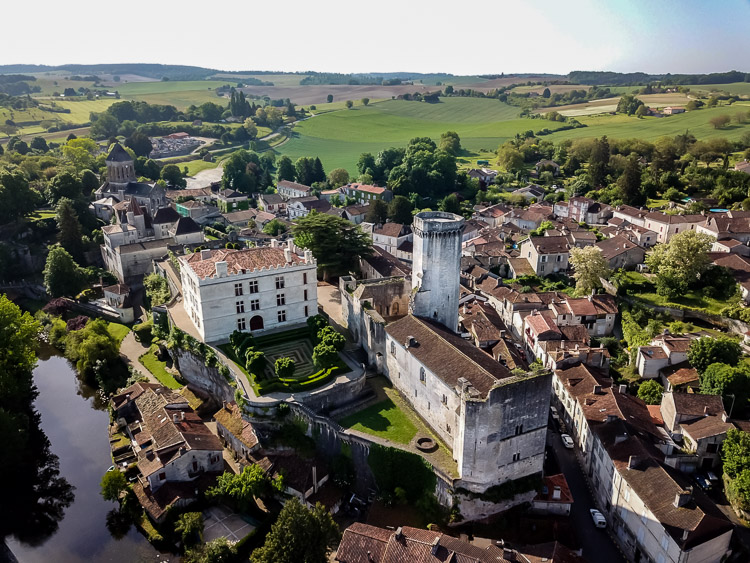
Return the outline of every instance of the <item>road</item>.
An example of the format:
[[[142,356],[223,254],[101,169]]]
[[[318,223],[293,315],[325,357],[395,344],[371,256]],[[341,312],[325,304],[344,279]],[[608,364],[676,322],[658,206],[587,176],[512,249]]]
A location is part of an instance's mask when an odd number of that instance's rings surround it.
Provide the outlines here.
[[[566,449],[562,444],[559,433],[548,429],[547,440],[547,445],[552,448],[560,469],[565,476],[574,500],[570,516],[571,521],[577,533],[578,544],[583,550],[583,556],[587,561],[596,562],[619,562],[625,560],[623,556],[610,537],[607,530],[595,528],[588,509],[596,508],[584,477],[573,450]]]

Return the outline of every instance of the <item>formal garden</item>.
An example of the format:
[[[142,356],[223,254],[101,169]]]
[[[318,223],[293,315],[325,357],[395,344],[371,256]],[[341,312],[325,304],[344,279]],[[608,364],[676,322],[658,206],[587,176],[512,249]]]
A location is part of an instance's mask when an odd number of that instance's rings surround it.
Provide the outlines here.
[[[278,391],[288,391],[292,392],[312,390],[327,383],[337,376],[348,372],[349,368],[339,354],[343,349],[346,342],[345,337],[334,329],[323,316],[317,315],[308,319],[308,326],[279,333],[260,336],[255,336],[250,333],[235,331],[230,337],[230,342],[219,347],[239,368],[246,376],[249,383],[258,396]]]

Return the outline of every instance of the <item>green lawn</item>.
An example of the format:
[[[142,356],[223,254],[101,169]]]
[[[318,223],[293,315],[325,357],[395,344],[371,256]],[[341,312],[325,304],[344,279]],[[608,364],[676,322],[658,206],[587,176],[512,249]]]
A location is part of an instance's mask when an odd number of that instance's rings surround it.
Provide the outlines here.
[[[655,306],[681,308],[689,308],[701,310],[708,313],[719,315],[722,309],[734,303],[733,302],[706,297],[701,292],[692,290],[688,291],[684,296],[670,300],[669,298],[657,294],[655,290],[655,286],[644,276],[636,272],[626,272],[625,276],[630,283],[634,284],[628,290],[627,295],[643,302],[647,305]]]
[[[380,437],[399,443],[408,444],[417,433],[417,429],[408,416],[389,398],[349,416],[340,421],[343,427]]]
[[[187,167],[189,176],[193,176],[199,172],[204,170],[216,168],[218,166],[218,162],[209,162],[199,159],[185,163],[181,163],[178,165],[182,168],[183,167]]]
[[[154,348],[152,347],[149,352],[141,356],[139,359],[143,366],[147,368],[161,384],[170,389],[180,389],[182,386],[170,373],[166,371],[166,363],[159,360],[156,356]]]
[[[116,340],[119,346],[130,330],[130,328],[124,325],[117,323],[112,322],[108,322],[108,331],[111,336]]]

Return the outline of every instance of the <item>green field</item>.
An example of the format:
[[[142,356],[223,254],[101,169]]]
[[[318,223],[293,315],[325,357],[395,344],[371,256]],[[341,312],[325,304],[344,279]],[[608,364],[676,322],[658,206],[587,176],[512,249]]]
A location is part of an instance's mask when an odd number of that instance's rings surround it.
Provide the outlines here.
[[[357,159],[362,152],[376,152],[392,146],[405,146],[410,139],[419,136],[427,136],[437,140],[444,131],[454,130],[459,134],[463,147],[474,152],[482,149],[495,150],[499,144],[521,132],[531,129],[556,128],[563,124],[540,120],[535,121],[519,118],[519,109],[496,100],[476,98],[447,98],[436,104],[396,100],[388,100],[368,107],[356,106],[351,110],[336,111],[306,120],[295,127],[293,138],[278,149],[279,153],[289,155],[293,160],[302,156],[320,156],[326,170],[342,167],[354,172]]]

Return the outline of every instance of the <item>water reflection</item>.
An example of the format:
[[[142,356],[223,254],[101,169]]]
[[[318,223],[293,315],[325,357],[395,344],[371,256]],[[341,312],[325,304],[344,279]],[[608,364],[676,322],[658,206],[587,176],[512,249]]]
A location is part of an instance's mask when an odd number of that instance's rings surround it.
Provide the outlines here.
[[[105,501],[100,494],[100,479],[111,463],[107,430],[109,421],[105,402],[95,390],[81,382],[68,362],[48,349],[40,351],[38,367],[34,370],[34,381],[39,391],[35,406],[41,418],[40,431],[51,453],[59,457],[59,461],[41,466],[33,483],[41,486],[38,502],[28,497],[5,510],[5,499],[0,499],[0,519],[18,519],[14,526],[15,537],[8,537],[7,544],[20,562],[51,562],[80,563],[94,561],[129,562],[151,560],[165,561],[175,558],[158,553],[134,527],[122,522],[115,503]],[[43,508],[29,510],[26,506]]]

